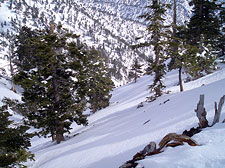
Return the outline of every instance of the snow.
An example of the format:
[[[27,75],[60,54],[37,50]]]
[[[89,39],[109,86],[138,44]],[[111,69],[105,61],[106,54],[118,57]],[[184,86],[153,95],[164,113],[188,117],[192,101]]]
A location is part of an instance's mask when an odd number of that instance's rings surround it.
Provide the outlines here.
[[[224,136],[217,136],[225,133],[225,131],[224,124],[218,124],[212,128],[208,128],[204,130],[199,134],[195,135],[193,138],[199,142],[201,142],[200,145],[201,146],[191,147],[187,145],[181,146],[174,148],[169,148],[164,152],[158,155],[153,156],[146,159],[142,161],[140,161],[140,165],[144,166],[145,167],[151,167],[164,168],[166,164],[167,166],[165,167],[170,168],[182,167],[189,168],[224,168],[225,162],[224,147],[225,149],[225,141]]]
[[[1,11],[0,16],[0,21],[4,21],[8,19],[8,15],[7,15],[9,12],[9,8],[8,10],[7,6],[3,5],[0,6]]]
[[[10,44],[9,39],[5,37],[9,34],[18,34],[18,29],[9,22],[14,21],[18,27],[26,26],[32,29],[46,29],[51,21],[53,21],[57,24],[60,22],[63,26],[71,32],[80,36],[80,40],[88,46],[98,48],[104,51],[109,58],[107,65],[113,66],[113,70],[120,69],[120,71],[116,73],[118,77],[114,79],[116,86],[122,85],[128,81],[127,75],[135,57],[139,57],[139,61],[142,63],[146,63],[147,58],[152,56],[152,49],[148,47],[136,50],[131,49],[131,45],[137,43],[136,37],[143,37],[146,41],[150,36],[146,30],[146,24],[140,21],[139,16],[147,11],[145,7],[149,2],[145,0],[128,1],[120,0],[115,1],[113,0],[99,0],[95,1],[91,0],[62,1],[50,0],[40,1],[42,0],[22,0],[24,1],[14,0],[12,6],[12,10],[9,9],[10,1],[5,1],[1,3],[0,10],[0,24],[7,24],[0,28],[0,32],[4,32],[4,37],[0,37],[0,41],[3,41],[6,45]],[[182,23],[190,17],[191,9],[188,4],[189,0],[179,0],[177,5],[178,9],[178,23]],[[0,47],[0,58],[8,54],[9,47]],[[167,19],[172,18],[172,12],[170,9]]]
[[[153,102],[149,103],[145,101],[146,97],[150,96],[148,88],[153,79],[153,76],[144,76],[135,83],[131,83],[113,90],[110,106],[88,117],[89,125],[86,127],[73,124],[73,131],[66,137],[66,141],[59,144],[52,143],[50,138],[40,138],[36,137],[32,139],[32,146],[30,149],[35,155],[35,162],[28,162],[27,166],[33,168],[106,168],[113,168],[121,166],[126,161],[131,159],[136,153],[144,148],[149,142],[154,141],[158,144],[161,139],[168,133],[182,133],[185,129],[189,129],[198,125],[198,120],[194,111],[196,108],[200,93],[205,95],[205,106],[207,113],[207,119],[211,125],[214,115],[214,101],[218,102],[220,98],[225,94],[224,90],[225,82],[225,70],[223,65],[219,70],[200,79],[184,84],[185,92],[179,93],[179,86],[175,86],[178,82],[178,71],[169,72],[164,80],[167,87],[166,91],[171,90],[170,94],[165,94]],[[201,146],[193,147],[186,144],[175,148],[166,148],[164,152],[160,154],[152,156],[138,162],[140,167],[144,166],[146,168],[155,167],[159,168],[163,167],[172,168],[222,168],[225,164],[225,125],[221,123],[225,116],[225,107],[222,111],[220,122],[214,126],[205,129],[201,132],[192,137]],[[2,92],[5,96],[14,97],[16,95],[8,90]],[[0,89],[7,90],[6,86],[1,84]],[[144,107],[136,108],[140,103],[143,103]],[[1,83],[4,80],[0,79]],[[2,93],[0,98],[2,100]]]

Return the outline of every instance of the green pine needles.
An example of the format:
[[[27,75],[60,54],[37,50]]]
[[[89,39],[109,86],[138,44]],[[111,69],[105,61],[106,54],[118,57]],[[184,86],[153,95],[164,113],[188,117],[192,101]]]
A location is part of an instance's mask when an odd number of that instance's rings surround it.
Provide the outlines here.
[[[13,116],[7,111],[9,110],[9,106],[8,105],[4,105],[0,107],[0,167],[27,167],[22,163],[27,161],[28,160],[34,160],[34,155],[29,152],[27,148],[31,146],[30,139],[34,136],[31,134],[27,133],[28,128],[30,127],[22,125],[21,124],[17,125],[15,125],[14,121],[9,119],[10,116]]]
[[[69,132],[71,128],[71,124],[75,122],[78,124],[88,125],[86,117],[83,113],[87,106],[87,102],[91,103],[91,108],[94,112],[109,105],[109,100],[111,96],[109,93],[112,89],[112,82],[110,78],[106,76],[107,72],[105,66],[97,53],[90,52],[88,47],[84,46],[78,42],[78,36],[74,34],[68,33],[68,31],[59,26],[55,29],[55,25],[51,25],[50,30],[37,33],[37,31],[32,32],[37,34],[33,38],[27,37],[30,43],[22,46],[29,51],[31,50],[36,52],[30,52],[25,55],[21,55],[22,59],[20,60],[27,59],[22,56],[32,57],[31,65],[27,65],[31,68],[28,70],[19,64],[19,71],[15,77],[15,81],[22,86],[24,90],[22,98],[23,102],[19,107],[21,113],[27,118],[26,123],[40,129],[40,135],[46,136],[51,134],[52,140],[58,143],[65,140],[64,137],[64,133]],[[20,57],[20,52],[16,54]]]
[[[163,94],[163,90],[165,86],[162,80],[166,72],[166,68],[165,61],[167,59],[166,52],[166,47],[168,44],[168,34],[170,33],[169,26],[165,26],[165,20],[164,16],[166,11],[170,6],[166,4],[164,4],[158,0],[153,0],[151,4],[152,5],[147,6],[147,7],[151,12],[145,14],[139,17],[145,19],[145,21],[149,23],[147,27],[147,31],[151,34],[150,41],[144,44],[148,44],[148,46],[153,46],[154,56],[152,56],[149,60],[148,74],[154,74],[154,83],[149,86],[150,90],[154,93],[154,95],[149,97],[149,101],[152,101]]]
[[[178,69],[179,73],[179,79],[180,91],[184,90],[182,82],[182,73],[185,72],[193,79],[201,77],[215,69],[215,61],[219,54],[224,53],[224,50],[221,44],[223,44],[223,40],[221,32],[221,28],[224,24],[223,17],[222,6],[218,1],[200,0],[192,0],[190,5],[193,5],[193,14],[189,22],[185,25],[177,25],[176,21],[177,19],[177,4],[176,0],[173,1],[173,23],[166,25],[165,20],[166,11],[170,8],[170,5],[163,3],[162,0],[152,0],[150,5],[145,7],[150,11],[140,16],[147,25],[146,31],[148,32],[149,37],[147,41],[133,45],[133,48],[148,47],[152,47],[154,54],[149,56],[146,72],[148,74],[154,75],[154,81],[149,87],[150,91],[155,94],[147,98],[151,101],[154,101],[155,99],[163,94],[163,90],[165,86],[162,79],[168,70]],[[220,15],[216,15],[216,13],[220,13]]]
[[[135,84],[136,83],[138,78],[140,78],[140,77],[143,72],[142,71],[142,66],[144,66],[140,64],[137,58],[135,58],[132,65],[131,69],[129,73],[128,78],[134,80]]]

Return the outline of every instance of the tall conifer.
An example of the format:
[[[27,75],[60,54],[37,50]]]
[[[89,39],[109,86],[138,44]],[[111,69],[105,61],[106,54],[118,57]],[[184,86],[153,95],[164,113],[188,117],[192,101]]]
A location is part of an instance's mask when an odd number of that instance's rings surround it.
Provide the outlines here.
[[[14,121],[9,119],[10,116],[13,116],[7,111],[9,110],[9,106],[8,105],[4,105],[0,107],[0,167],[5,167],[9,168],[18,167],[27,167],[23,165],[23,162],[26,162],[29,158],[29,160],[33,160],[34,155],[29,152],[28,149],[31,146],[30,139],[32,135],[26,132],[29,128],[29,127],[19,124],[21,125],[14,125]]]
[[[151,34],[150,41],[147,42],[139,45],[139,47],[148,46],[153,46],[154,54],[149,60],[149,64],[150,66],[148,69],[148,73],[154,73],[154,82],[149,87],[152,93],[153,92],[154,92],[154,96],[149,97],[149,100],[152,101],[163,94],[163,88],[165,88],[165,86],[163,83],[162,79],[164,76],[166,72],[165,60],[167,59],[165,50],[168,44],[167,40],[168,36],[168,33],[171,33],[168,28],[170,27],[166,26],[165,25],[165,20],[164,16],[166,11],[169,6],[168,4],[164,4],[159,0],[153,0],[150,6],[145,7],[151,11],[139,17],[146,19],[145,20],[146,22],[150,24],[147,26],[147,31]]]
[[[201,68],[200,69],[201,73],[197,74],[196,73],[196,77],[201,77],[205,73],[209,73],[210,69],[214,69],[215,65],[215,61],[218,51],[217,45],[220,35],[220,28],[219,19],[216,13],[218,12],[219,6],[216,2],[218,1],[216,0],[211,1],[209,0],[193,0],[189,3],[193,6],[193,15],[190,19],[190,21],[187,26],[188,26],[188,31],[187,36],[188,42],[190,45],[194,45],[198,48],[198,52],[197,53],[198,59],[196,60]]]
[[[133,79],[136,84],[137,79],[141,77],[139,76],[143,73],[141,69],[142,65],[139,63],[137,58],[135,58],[131,67],[131,69],[128,76],[130,78],[128,79]]]
[[[67,42],[77,38],[77,35],[66,33],[59,25],[56,32],[51,27],[48,34],[45,32],[41,35],[35,38],[29,38],[30,44],[31,46],[35,46],[35,52],[31,55],[35,63],[29,71],[22,70],[16,75],[15,79],[24,89],[22,100],[25,102],[20,105],[21,112],[28,118],[27,123],[37,128],[41,129],[41,134],[44,135],[51,133],[52,139],[57,141],[59,143],[64,140],[64,133],[69,132],[71,123],[74,121],[79,124],[87,124],[86,118],[82,113],[85,107],[85,101],[83,101],[85,94],[83,94],[84,90],[82,88],[84,81],[81,76],[82,72],[82,66],[87,58],[82,49],[77,46],[75,42]]]
[[[111,97],[112,96],[110,92],[111,92],[114,86],[114,85],[109,75],[109,71],[107,68],[103,57],[101,57],[101,53],[95,49],[93,47],[88,53],[88,58],[87,69],[88,67],[87,76],[87,85],[86,85],[88,90],[87,93],[88,101],[90,104],[90,109],[94,112],[95,112],[108,106],[109,105],[109,101]]]

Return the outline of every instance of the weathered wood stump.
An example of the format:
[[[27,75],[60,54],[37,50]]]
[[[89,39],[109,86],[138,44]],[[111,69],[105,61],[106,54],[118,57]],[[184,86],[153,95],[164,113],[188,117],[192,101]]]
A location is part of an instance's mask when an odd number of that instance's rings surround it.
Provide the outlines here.
[[[204,106],[204,95],[200,95],[200,99],[198,104],[197,105],[197,109],[195,111],[197,116],[199,120],[199,127],[201,128],[205,128],[209,126],[208,123],[207,119],[206,118],[206,114],[207,114],[205,109]]]
[[[219,123],[219,121],[221,114],[222,107],[224,103],[225,99],[225,94],[222,98],[221,96],[218,107],[217,109],[217,104],[215,101],[215,115],[213,121],[212,126],[216,124],[218,121]]]

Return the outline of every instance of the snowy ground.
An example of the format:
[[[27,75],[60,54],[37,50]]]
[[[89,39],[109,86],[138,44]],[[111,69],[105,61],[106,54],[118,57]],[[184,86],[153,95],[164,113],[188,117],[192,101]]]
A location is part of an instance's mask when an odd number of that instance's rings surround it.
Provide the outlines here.
[[[149,95],[148,86],[152,80],[152,76],[145,76],[139,79],[137,83],[133,83],[114,89],[111,101],[111,105],[89,117],[89,126],[86,127],[74,125],[74,129],[68,136],[67,140],[58,145],[51,142],[51,139],[38,138],[36,137],[32,139],[32,146],[30,150],[35,154],[36,161],[27,163],[28,167],[37,168],[117,168],[126,161],[132,159],[132,156],[142,149],[151,141],[159,142],[167,133],[182,133],[185,129],[189,129],[198,125],[198,120],[193,109],[196,109],[200,94],[205,94],[205,106],[209,123],[212,123],[214,112],[214,102],[219,100],[225,93],[225,69],[222,69],[201,79],[184,84],[185,91],[179,94],[179,87],[176,85],[178,81],[178,73],[175,71],[168,73],[165,81],[167,88],[172,93],[164,95],[151,103],[144,102]],[[186,145],[174,148],[168,148],[163,153],[149,157],[139,162],[139,167],[152,168],[152,167],[159,168],[224,168],[225,162],[225,124],[221,123],[225,116],[225,108],[223,108],[220,123],[213,126],[192,137],[201,145],[197,147],[193,147]],[[140,108],[136,108],[142,101],[144,106]]]

